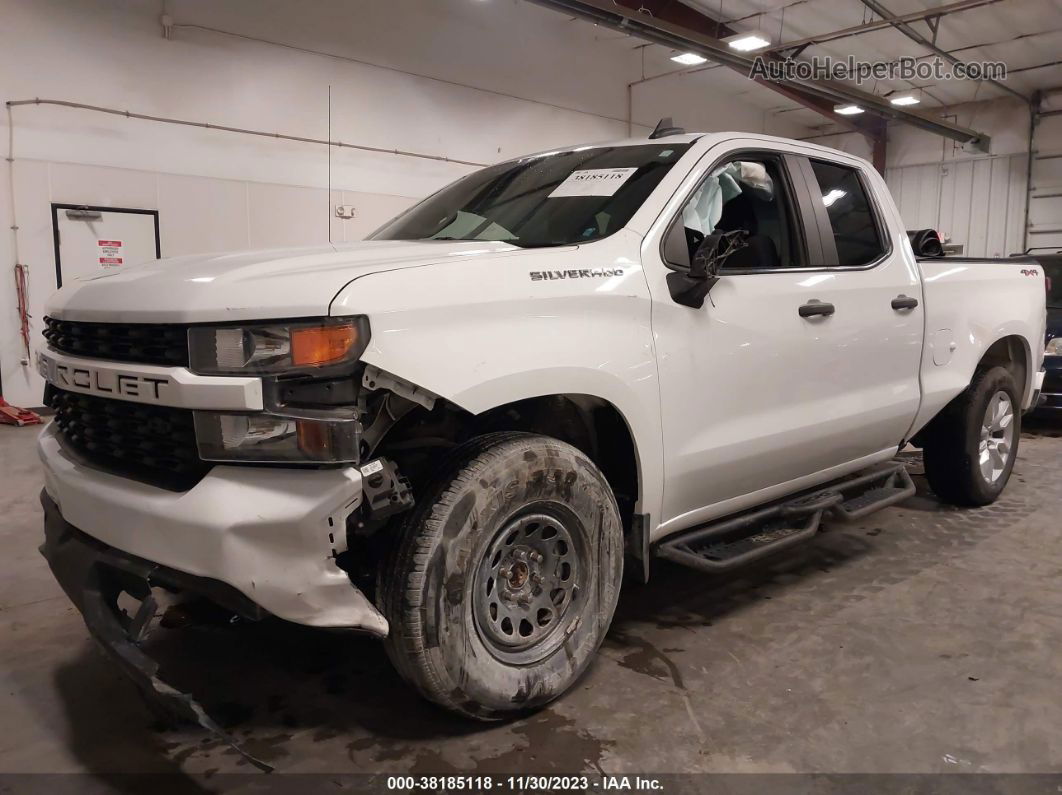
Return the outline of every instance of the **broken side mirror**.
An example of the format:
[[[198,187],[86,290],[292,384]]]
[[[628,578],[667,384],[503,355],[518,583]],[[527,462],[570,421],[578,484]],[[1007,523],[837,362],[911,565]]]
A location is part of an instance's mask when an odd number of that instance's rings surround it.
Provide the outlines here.
[[[702,240],[691,258],[684,225],[676,224],[669,231],[664,244],[664,252],[668,265],[674,269],[666,278],[671,297],[676,303],[693,308],[701,308],[708,293],[719,280],[719,271],[723,261],[732,253],[745,245],[747,234],[744,230],[709,235]]]

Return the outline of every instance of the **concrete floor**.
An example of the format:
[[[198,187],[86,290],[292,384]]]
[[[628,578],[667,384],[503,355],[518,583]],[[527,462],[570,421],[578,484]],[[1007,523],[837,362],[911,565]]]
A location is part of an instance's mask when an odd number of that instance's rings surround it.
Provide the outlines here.
[[[566,697],[530,719],[499,726],[466,723],[420,701],[402,686],[376,642],[276,625],[169,631],[159,651],[182,686],[192,689],[251,752],[285,772],[517,773],[778,772],[1059,772],[1062,766],[1062,479],[1062,434],[1044,424],[1024,437],[1014,476],[1002,500],[986,510],[959,511],[942,506],[919,485],[921,494],[858,525],[838,526],[789,557],[722,580],[661,563],[648,587],[627,590],[607,641],[590,673]],[[232,750],[198,728],[158,730],[133,688],[98,651],[37,553],[41,519],[34,429],[0,428],[0,748],[0,772],[195,773],[253,770]],[[921,472],[917,453],[907,456],[913,473]]]

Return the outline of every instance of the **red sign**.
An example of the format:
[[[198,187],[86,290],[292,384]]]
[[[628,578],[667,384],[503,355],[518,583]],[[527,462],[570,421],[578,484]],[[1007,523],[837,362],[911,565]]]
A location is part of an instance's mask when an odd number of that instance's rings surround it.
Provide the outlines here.
[[[101,266],[110,266],[121,265],[123,262],[123,243],[119,240],[98,240],[99,257],[98,261]]]

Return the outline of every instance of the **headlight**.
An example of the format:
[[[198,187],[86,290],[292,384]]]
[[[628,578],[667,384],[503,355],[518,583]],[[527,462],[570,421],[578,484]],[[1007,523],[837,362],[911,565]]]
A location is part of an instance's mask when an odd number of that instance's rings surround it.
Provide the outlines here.
[[[303,321],[208,327],[191,327],[188,333],[190,368],[193,372],[210,375],[272,375],[311,372],[356,361],[364,351],[371,335],[367,318],[360,316]]]
[[[196,411],[194,415],[199,454],[202,459],[210,461],[233,461],[253,463],[336,463],[357,462],[360,436],[360,424],[354,419],[316,419],[260,413],[240,414]]]
[[[1055,355],[1062,356],[1062,336],[1051,338],[1047,343],[1045,353],[1047,355]]]

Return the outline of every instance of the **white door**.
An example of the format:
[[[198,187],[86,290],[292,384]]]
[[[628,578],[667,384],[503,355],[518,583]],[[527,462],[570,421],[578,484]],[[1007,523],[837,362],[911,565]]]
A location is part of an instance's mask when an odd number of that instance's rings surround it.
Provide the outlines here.
[[[95,275],[104,270],[126,267],[160,257],[157,212],[148,210],[116,210],[112,208],[90,208],[53,205],[56,240],[56,279],[58,287],[82,277]]]
[[[643,256],[654,303],[653,320],[659,364],[665,468],[664,507],[658,534],[680,529],[776,496],[831,469],[836,475],[890,456],[911,423],[919,403],[918,378],[922,338],[922,307],[907,302],[898,310],[891,302],[902,295],[920,302],[920,282],[890,237],[868,193],[869,177],[853,162],[837,172],[819,166],[817,175],[805,158],[764,150],[762,142],[750,141],[748,150],[726,157],[721,150],[703,160],[702,180],[693,187],[679,217],[688,241],[695,245],[699,235],[743,229],[750,233],[747,245],[728,258],[703,307],[697,309],[675,303],[668,288],[661,246],[665,231],[650,233]]]

